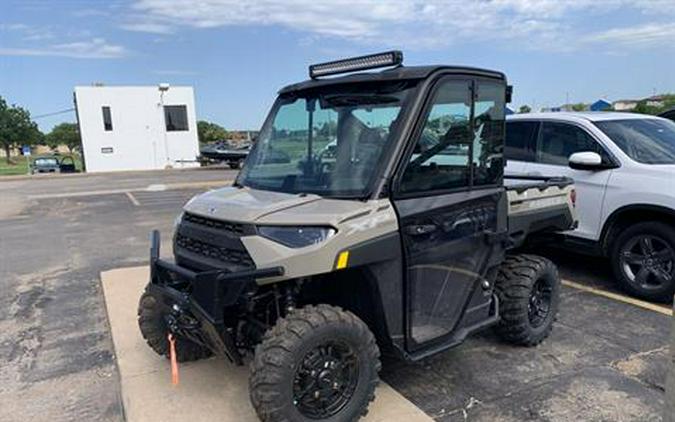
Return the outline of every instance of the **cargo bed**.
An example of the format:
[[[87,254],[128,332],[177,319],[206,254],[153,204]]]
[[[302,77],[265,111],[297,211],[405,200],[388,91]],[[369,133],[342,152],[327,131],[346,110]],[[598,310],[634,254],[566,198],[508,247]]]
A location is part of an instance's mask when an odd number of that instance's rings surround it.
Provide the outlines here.
[[[564,177],[546,177],[523,175],[505,175],[504,182],[507,191],[508,203],[508,217],[509,237],[513,248],[521,246],[529,236],[575,229],[578,223],[575,205],[575,199],[574,183],[572,179]]]

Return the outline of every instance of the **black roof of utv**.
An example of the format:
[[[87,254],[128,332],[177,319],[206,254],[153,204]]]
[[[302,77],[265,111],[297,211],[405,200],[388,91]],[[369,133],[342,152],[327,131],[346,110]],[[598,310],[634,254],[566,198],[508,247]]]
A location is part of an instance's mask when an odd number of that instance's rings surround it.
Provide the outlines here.
[[[300,91],[337,84],[342,84],[368,82],[423,79],[426,78],[436,71],[444,71],[448,73],[460,74],[476,76],[482,76],[505,80],[507,79],[503,73],[492,70],[460,66],[433,65],[431,66],[401,66],[376,72],[368,72],[354,73],[343,76],[318,79],[311,79],[286,86],[279,91],[279,94],[284,94],[296,91]]]

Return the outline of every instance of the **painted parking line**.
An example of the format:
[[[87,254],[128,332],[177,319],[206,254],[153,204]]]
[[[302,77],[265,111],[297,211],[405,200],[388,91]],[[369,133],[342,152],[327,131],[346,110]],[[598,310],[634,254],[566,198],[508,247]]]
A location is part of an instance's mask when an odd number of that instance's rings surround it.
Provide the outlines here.
[[[154,192],[158,191],[157,185],[151,185],[143,187],[120,189],[97,190],[89,191],[69,192],[49,194],[28,195],[28,199],[32,200],[47,199],[73,198],[80,197],[105,195],[116,194],[123,194],[141,192]],[[191,182],[177,183],[162,185],[162,191],[179,189],[194,188],[225,187],[231,185],[234,180],[223,180],[221,181],[213,181]]]
[[[630,297],[581,284],[567,280],[562,280],[562,285],[569,287],[593,294],[604,297],[635,306],[648,310],[669,316],[673,316],[673,310],[667,307],[644,301]]]
[[[127,191],[126,193],[125,191],[126,195],[127,196],[134,206],[140,206],[140,202],[138,201],[132,193]]]

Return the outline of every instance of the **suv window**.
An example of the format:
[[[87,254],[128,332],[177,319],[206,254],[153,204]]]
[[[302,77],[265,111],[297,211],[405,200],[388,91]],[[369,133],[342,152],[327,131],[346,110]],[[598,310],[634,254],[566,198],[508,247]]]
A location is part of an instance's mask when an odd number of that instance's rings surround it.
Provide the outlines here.
[[[474,137],[470,125],[471,110],[470,81],[453,81],[442,82],[434,95],[433,102],[422,132],[403,174],[400,187],[402,193],[422,192],[463,187],[468,186],[470,170],[469,165],[469,157],[470,145]]]
[[[511,121],[506,123],[506,130],[505,153],[507,159],[512,160],[531,162],[535,160],[534,147],[539,128],[539,122],[531,121]]]
[[[609,163],[610,159],[603,147],[584,130],[571,124],[554,122],[544,122],[542,132],[537,144],[536,161],[543,164],[564,165],[568,165],[569,157],[572,153],[590,151],[598,153],[602,157],[603,163]]]

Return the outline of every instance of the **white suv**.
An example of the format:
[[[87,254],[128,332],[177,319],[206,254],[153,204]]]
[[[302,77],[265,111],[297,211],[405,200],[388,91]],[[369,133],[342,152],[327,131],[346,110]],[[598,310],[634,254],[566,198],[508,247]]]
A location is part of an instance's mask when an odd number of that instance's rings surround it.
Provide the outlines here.
[[[507,122],[506,156],[508,160],[506,174],[527,174],[535,176],[568,176],[575,180],[580,224],[576,230],[565,233],[566,243],[578,250],[582,248],[609,257],[616,277],[621,286],[632,294],[652,300],[671,300],[675,291],[675,123],[666,119],[636,114],[607,112],[591,113],[562,113],[525,114],[510,116]]]

